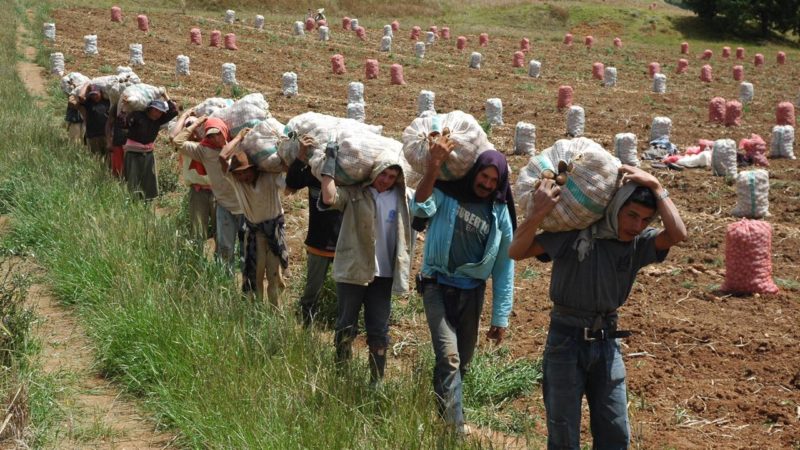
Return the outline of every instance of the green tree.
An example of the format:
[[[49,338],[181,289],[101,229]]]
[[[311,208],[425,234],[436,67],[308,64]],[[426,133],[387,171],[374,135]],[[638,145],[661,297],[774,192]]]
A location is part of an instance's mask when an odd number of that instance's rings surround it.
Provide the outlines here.
[[[800,30],[800,0],[685,0],[684,4],[704,21],[708,22],[717,21],[726,28],[737,32],[756,31],[762,36],[767,36],[772,31],[782,33],[792,30],[796,31]]]

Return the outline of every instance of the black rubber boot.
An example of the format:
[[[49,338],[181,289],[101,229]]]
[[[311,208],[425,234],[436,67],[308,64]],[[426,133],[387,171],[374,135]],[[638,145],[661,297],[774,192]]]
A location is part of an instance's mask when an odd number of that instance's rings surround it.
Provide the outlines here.
[[[370,385],[374,387],[378,385],[383,380],[386,362],[385,348],[381,348],[374,351],[371,348],[369,356],[370,378]]]

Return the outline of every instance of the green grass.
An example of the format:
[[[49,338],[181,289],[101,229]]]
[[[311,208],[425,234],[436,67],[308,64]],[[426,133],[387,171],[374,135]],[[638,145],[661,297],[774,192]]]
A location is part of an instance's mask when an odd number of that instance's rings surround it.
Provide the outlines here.
[[[147,409],[179,434],[179,443],[188,447],[239,448],[471,448],[478,443],[454,441],[436,415],[430,382],[431,358],[417,358],[388,376],[384,389],[376,393],[368,388],[365,355],[359,355],[345,373],[335,370],[329,334],[303,331],[290,311],[276,311],[245,299],[221,267],[198,254],[174,215],[156,217],[152,207],[129,199],[124,188],[81,148],[68,144],[59,125],[64,99],[55,88],[49,104],[34,109],[13,70],[13,15],[2,19],[2,65],[0,125],[14,131],[14,139],[0,144],[0,209],[13,217],[13,227],[1,244],[9,252],[33,254],[48,271],[48,280],[60,300],[75,307],[97,348],[97,369],[130,393],[143,397]],[[57,408],[56,381],[41,391],[31,408],[38,413]],[[472,395],[498,403],[506,388],[481,388]],[[90,423],[76,433],[87,438],[106,436],[108,430]]]
[[[522,413],[509,404],[516,399],[529,395],[542,379],[541,360],[513,359],[505,347],[490,350],[478,351],[470,365],[464,381],[464,397],[467,421],[505,432],[533,437],[534,420],[526,413]]]

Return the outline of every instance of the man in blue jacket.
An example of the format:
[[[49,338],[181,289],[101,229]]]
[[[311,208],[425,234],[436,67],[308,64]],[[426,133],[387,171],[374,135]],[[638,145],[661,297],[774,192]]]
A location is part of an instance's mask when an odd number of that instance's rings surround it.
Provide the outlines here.
[[[465,177],[456,181],[437,181],[441,166],[455,145],[446,135],[431,134],[430,158],[425,173],[417,189],[411,208],[415,216],[431,219],[426,239],[420,286],[436,359],[433,382],[440,413],[447,424],[458,434],[466,434],[461,383],[475,350],[487,279],[493,277],[492,322],[486,337],[499,343],[503,340],[513,302],[513,262],[507,254],[515,226],[515,214],[508,179],[508,165],[504,155],[494,150],[483,152]]]

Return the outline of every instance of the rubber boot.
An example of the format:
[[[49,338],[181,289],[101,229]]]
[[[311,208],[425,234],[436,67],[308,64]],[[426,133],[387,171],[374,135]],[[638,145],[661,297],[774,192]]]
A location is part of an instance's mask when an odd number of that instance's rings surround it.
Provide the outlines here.
[[[386,348],[374,349],[374,351],[370,349],[369,359],[370,375],[370,386],[375,388],[379,387],[384,377],[384,374],[386,362]]]

